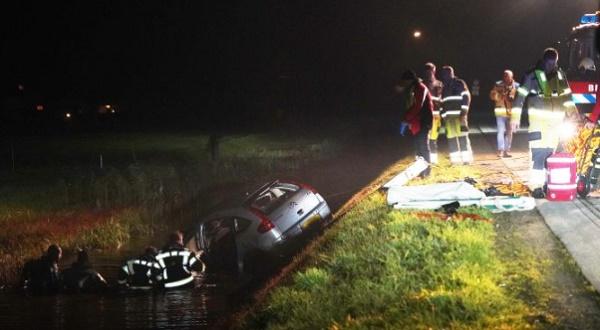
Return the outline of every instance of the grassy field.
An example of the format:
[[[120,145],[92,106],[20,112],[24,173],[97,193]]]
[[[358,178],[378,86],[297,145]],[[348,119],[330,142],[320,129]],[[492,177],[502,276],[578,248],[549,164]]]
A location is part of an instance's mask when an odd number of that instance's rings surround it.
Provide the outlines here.
[[[133,236],[139,239],[150,236],[157,230],[180,222],[181,214],[206,211],[211,205],[210,198],[205,198],[214,187],[230,184],[250,183],[269,173],[281,173],[316,160],[334,156],[339,148],[338,143],[323,137],[299,138],[288,135],[269,134],[233,135],[220,137],[217,159],[212,159],[207,135],[190,133],[166,134],[112,134],[74,137],[38,138],[22,138],[2,147],[2,159],[7,161],[0,165],[0,266],[0,286],[13,282],[24,260],[39,255],[50,242],[58,242],[67,250],[78,247],[113,249],[128,243]]]
[[[101,204],[108,206],[138,204],[156,205],[156,198],[168,200],[173,195],[189,195],[200,188],[223,182],[246,180],[262,172],[287,170],[334,153],[337,147],[336,143],[324,138],[302,138],[272,135],[247,135],[225,136],[220,139],[217,161],[212,160],[207,146],[208,136],[200,134],[113,134],[62,138],[42,139],[30,138],[13,142],[14,158],[14,172],[12,168],[11,155],[3,153],[2,182],[0,197],[4,208],[23,208],[41,210],[49,210]]]

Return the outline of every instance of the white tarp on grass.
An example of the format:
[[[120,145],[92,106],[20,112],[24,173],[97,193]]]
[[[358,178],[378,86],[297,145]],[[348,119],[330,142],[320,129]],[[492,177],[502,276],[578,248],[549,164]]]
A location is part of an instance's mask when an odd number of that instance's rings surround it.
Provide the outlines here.
[[[500,212],[521,211],[530,210],[535,207],[535,201],[532,197],[524,196],[517,197],[501,196],[493,196],[487,197],[484,193],[465,181],[415,186],[403,186],[410,180],[415,177],[428,166],[427,162],[421,157],[420,157],[406,169],[391,179],[391,180],[382,186],[387,189],[387,203],[397,209],[438,209],[447,204],[458,202],[460,206],[467,206],[476,205],[487,209],[494,213]]]
[[[450,183],[444,183],[416,186],[390,186],[387,193],[387,201],[388,205],[407,206],[402,208],[409,208],[408,206],[415,205],[415,208],[423,208],[434,209],[438,208],[442,205],[458,201],[462,206],[478,204],[480,200],[486,197],[484,193],[466,182],[454,182]]]
[[[488,209],[493,213],[532,210],[535,206],[535,201],[532,197],[526,196],[515,197],[503,196],[494,196],[486,197],[484,193],[466,182],[456,182],[452,183],[445,183],[416,186],[395,186],[388,189],[387,203],[397,209],[440,209],[443,205],[458,201],[461,207],[473,205]]]
[[[399,203],[392,205],[396,209],[406,209],[427,210],[436,210],[442,208],[443,205],[451,203],[456,201],[412,201],[414,202]],[[469,206],[480,206],[481,200],[477,199],[478,200],[462,200],[458,201],[460,207]]]

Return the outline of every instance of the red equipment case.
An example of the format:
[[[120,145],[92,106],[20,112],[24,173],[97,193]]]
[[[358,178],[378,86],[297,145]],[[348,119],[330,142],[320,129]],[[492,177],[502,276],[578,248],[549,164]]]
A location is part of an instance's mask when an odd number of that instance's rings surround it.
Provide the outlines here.
[[[570,201],[574,200],[577,192],[577,187],[576,183],[577,177],[577,163],[573,154],[564,152],[556,152],[547,158],[547,189],[546,196],[549,201]]]

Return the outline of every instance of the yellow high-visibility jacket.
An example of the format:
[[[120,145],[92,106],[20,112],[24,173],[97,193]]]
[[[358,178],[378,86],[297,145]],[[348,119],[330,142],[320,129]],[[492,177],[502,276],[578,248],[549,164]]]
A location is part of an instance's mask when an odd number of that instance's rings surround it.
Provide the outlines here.
[[[496,117],[510,117],[512,120],[519,121],[521,116],[521,112],[517,111],[513,112],[513,108],[512,104],[516,97],[517,90],[520,85],[516,82],[507,85],[503,80],[499,80],[501,81],[497,81],[495,85],[490,92],[490,99],[494,102],[495,106],[494,111]]]
[[[566,76],[562,70],[558,70],[547,75],[541,70],[535,70],[528,73],[523,80],[522,84],[518,89],[517,97],[513,104],[513,111],[521,111],[526,100],[527,101],[529,117],[530,148],[556,148],[559,142],[560,126],[563,123],[565,116],[577,116],[577,109],[571,97],[571,91],[567,81]]]

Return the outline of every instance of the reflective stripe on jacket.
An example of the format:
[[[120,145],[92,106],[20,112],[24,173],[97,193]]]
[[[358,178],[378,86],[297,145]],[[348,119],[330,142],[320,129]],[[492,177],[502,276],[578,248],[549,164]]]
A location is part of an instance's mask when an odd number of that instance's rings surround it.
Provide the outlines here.
[[[193,275],[192,270],[194,265],[199,261],[194,253],[186,249],[182,248],[180,249],[173,249],[162,252],[157,255],[156,259],[162,271],[162,282],[165,288],[174,288],[183,286],[193,281]],[[202,265],[202,271],[204,271],[204,265]]]
[[[577,109],[571,98],[571,92],[565,75],[560,68],[557,72],[548,76],[541,70],[536,70],[527,74],[518,90],[518,94],[513,105],[513,111],[520,111],[527,99],[529,118],[529,128],[530,136],[536,136],[536,140],[530,140],[530,148],[554,148],[558,146],[560,125],[564,121],[565,115],[572,115],[577,113]]]
[[[462,79],[454,78],[446,85],[444,85],[442,95],[442,109],[441,114],[445,121],[446,134],[448,138],[453,138],[462,135],[462,131],[468,130],[466,119],[468,113],[470,102],[470,95],[466,84]]]
[[[143,257],[142,258],[132,259],[125,262],[122,266],[119,273],[118,283],[122,285],[127,285],[133,289],[150,289],[155,285],[157,280],[156,278],[160,273],[161,269],[159,263],[153,260],[149,260]]]

